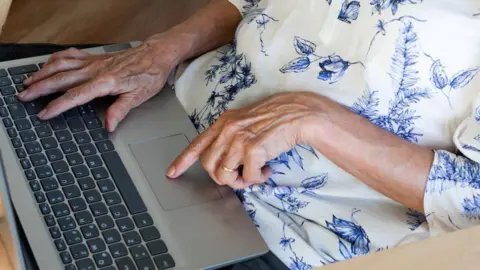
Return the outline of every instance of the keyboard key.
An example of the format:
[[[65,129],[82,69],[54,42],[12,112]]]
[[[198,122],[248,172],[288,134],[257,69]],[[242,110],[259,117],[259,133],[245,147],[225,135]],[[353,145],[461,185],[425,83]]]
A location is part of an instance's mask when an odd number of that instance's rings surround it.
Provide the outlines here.
[[[75,260],[83,258],[88,256],[88,251],[87,247],[83,244],[78,244],[76,245],[70,246],[70,251],[72,255],[72,256]]]
[[[59,149],[55,148],[56,149],[51,149],[46,151],[47,156],[50,162],[51,162],[63,159],[63,155],[61,151]],[[28,152],[28,147],[27,150]]]
[[[14,125],[12,120],[9,118],[4,118],[2,121],[5,127],[6,128],[10,128],[14,126],[12,125]]]
[[[54,243],[56,247],[57,251],[62,251],[66,250],[67,246],[67,245],[63,239],[58,239],[54,241]]]
[[[82,105],[77,108],[81,116],[84,116],[95,115],[95,111],[91,105],[92,104],[85,104],[83,105]]]
[[[89,156],[85,158],[86,161],[89,168],[93,168],[98,167],[103,165],[103,163],[100,158],[99,156],[95,155],[91,156]]]
[[[18,93],[20,93],[24,91],[25,89],[23,85],[24,84],[19,84],[14,87],[16,88]]]
[[[120,204],[120,205],[111,206],[110,208],[110,212],[111,212],[113,217],[116,219],[124,217],[128,215],[127,208],[126,210],[125,206]]]
[[[108,213],[108,211],[104,203],[102,202],[97,202],[99,203],[90,204],[90,209],[94,216],[99,216],[104,215]]]
[[[17,129],[18,130],[20,131],[30,129],[32,127],[30,123],[27,119],[19,119],[15,121],[15,125]],[[4,119],[8,119],[10,118],[6,118]]]
[[[70,173],[66,173],[62,174],[58,174],[57,177],[57,178],[61,186],[64,186],[74,184],[75,182],[73,175]]]
[[[139,233],[135,231],[129,231],[131,232],[123,233],[122,235],[125,242],[127,246],[131,246],[140,244],[141,243],[141,239]],[[150,248],[149,249],[150,251]]]
[[[73,108],[63,113],[64,118],[68,120],[69,119],[74,118],[78,118],[80,116],[76,108]]]
[[[69,167],[67,163],[63,160],[59,160],[61,161],[52,162],[52,165],[51,163],[54,172],[57,174],[64,173],[69,171]]]
[[[87,128],[91,130],[91,129],[95,129],[103,127],[101,122],[96,116],[92,115],[89,116],[87,116],[83,117],[83,119]]]
[[[30,115],[35,115],[39,113],[43,108],[46,105],[42,104],[42,101],[40,100],[34,100],[36,101],[27,102],[23,103],[25,107],[25,109],[29,116]]]
[[[39,63],[38,65],[40,69],[43,68],[43,67],[45,63],[46,62],[41,62],[43,63]]]
[[[43,153],[37,153],[39,154],[34,154],[30,156],[30,160],[33,165],[33,166],[37,166],[46,165],[47,163],[47,159]],[[20,148],[16,150],[24,150]]]
[[[119,270],[125,270],[136,269],[132,261],[129,257],[124,257],[126,258],[123,258],[115,260],[115,262]]]
[[[21,165],[23,169],[27,169],[31,168],[31,164],[29,160],[27,159],[23,159],[21,160],[20,161]]]
[[[72,264],[67,265],[65,266],[65,270],[77,270],[76,266]]]
[[[24,172],[27,179],[28,180],[32,180],[36,178],[36,176],[33,170],[29,169],[27,170],[24,171]]]
[[[93,257],[97,267],[103,267],[111,265],[113,263],[112,260],[111,256],[106,252],[102,252],[98,254],[95,254]]]
[[[46,201],[46,199],[44,193],[40,191],[38,191],[34,193],[34,196],[37,202],[38,203],[42,203]]]
[[[87,190],[95,188],[95,183],[91,177],[85,177],[77,180],[77,181],[79,185],[82,190]]]
[[[70,185],[72,186],[67,186],[62,188],[62,189],[64,193],[66,198],[68,199],[77,198],[75,197],[80,197],[81,193],[79,188],[75,185]]]
[[[55,132],[55,135],[57,139],[60,143],[68,141],[73,139],[72,138],[71,133],[67,130],[63,130]]]
[[[12,138],[11,141],[14,148],[17,148],[22,146],[22,143],[20,139],[18,138]]]
[[[73,173],[76,178],[80,178],[85,177],[89,175],[89,171],[87,167],[84,165],[80,165],[78,166],[72,167],[72,169]]]
[[[106,130],[104,129],[98,129],[90,131],[90,134],[93,140],[96,141],[100,141],[108,139],[108,134]]]
[[[9,128],[8,127],[7,132],[10,138],[12,138],[18,136],[17,131],[13,128]]]
[[[65,251],[60,253],[60,257],[62,261],[64,264],[68,264],[72,262],[72,259],[69,252],[67,251]]]
[[[28,154],[33,154],[37,153],[42,152],[42,148],[41,146],[38,142],[34,141],[34,142],[25,143],[25,148]],[[48,151],[47,153],[47,158],[48,156]],[[51,161],[53,160],[48,159]]]
[[[101,154],[104,161],[109,170],[112,177],[116,184],[131,214],[135,214],[147,211],[146,207],[126,169],[123,164],[117,152],[109,152]]]
[[[8,68],[8,71],[11,76],[16,75],[24,74],[26,73],[30,73],[38,71],[38,67],[34,64],[28,64],[30,65],[25,65],[16,67]]]
[[[44,218],[45,222],[48,227],[56,225],[56,221],[54,217],[51,215],[48,215],[44,216]]]
[[[155,263],[159,270],[165,270],[163,269],[173,268],[175,265],[175,263],[173,259],[170,254],[165,254],[160,256],[154,257],[154,259]]]
[[[36,136],[34,131],[32,130],[26,130],[19,132],[21,140],[25,143],[25,142],[29,142],[34,141],[37,139],[37,136]]]
[[[100,252],[106,250],[106,246],[104,241],[100,238],[96,238],[87,241],[87,245],[91,253],[95,253]]]
[[[70,141],[66,141],[68,142],[61,143],[60,145],[64,153],[65,154],[69,154],[75,152],[79,151],[78,150],[77,146],[72,142]]]
[[[49,122],[51,126],[54,131],[58,131],[64,129],[68,128],[67,127],[65,120],[60,116],[57,116],[57,117],[50,119]]]
[[[52,238],[56,239],[60,237],[61,237],[61,233],[58,227],[54,226],[56,227],[50,227],[49,230],[50,234]]]
[[[12,80],[11,82],[10,78],[6,77],[2,77],[4,78],[0,78],[0,87],[3,87],[8,86],[12,84]]]
[[[82,237],[79,231],[75,229],[75,230],[68,231],[63,234],[66,241],[68,245],[72,245],[77,244],[82,242]]]
[[[159,230],[152,226],[151,227],[143,228],[139,230],[142,237],[145,242],[146,240],[146,242],[160,238],[160,235]]]
[[[106,141],[102,141],[98,142],[95,143],[100,153],[108,152],[109,151],[113,151],[114,149],[114,147],[111,141],[107,140]]]
[[[15,75],[17,76],[12,76],[12,80],[15,84],[19,84],[23,83],[23,82],[25,78],[25,76],[21,75]]]
[[[38,181],[34,180],[32,181],[29,182],[29,183],[31,190],[35,192],[35,191],[39,191],[41,188],[40,183]]]
[[[43,214],[41,215],[45,215],[50,214],[51,211],[52,213],[52,210],[50,210],[50,206],[49,205],[45,203],[42,203],[38,205],[38,209],[39,208],[41,213]]]
[[[113,219],[109,216],[104,216],[96,218],[96,222],[99,228],[102,230],[110,229],[114,227],[114,223]]]
[[[120,203],[121,201],[120,195],[116,192],[111,192],[103,194],[104,199],[108,206],[114,205]]]
[[[76,262],[76,264],[78,268],[78,270],[94,270],[95,268],[95,266],[90,258],[85,258],[87,259],[83,259]]]
[[[108,177],[108,173],[106,169],[103,167],[99,167],[91,170],[91,172],[96,181],[97,180],[103,179]],[[111,182],[112,188],[104,191],[102,189],[102,192],[110,191],[114,189],[114,187],[113,182],[112,182],[109,180],[107,180]],[[103,182],[107,181],[105,180],[106,181],[101,181]]]
[[[93,144],[84,144],[79,146],[80,150],[84,156],[87,156],[92,155],[97,153],[97,151],[94,146]]]
[[[70,211],[66,203],[60,203],[52,206],[52,210],[55,216],[55,217],[59,218],[60,217],[66,216],[70,214]]]
[[[152,270],[156,269],[153,263],[152,259],[148,258],[143,258],[145,259],[136,260],[136,263],[139,269],[144,270]]]
[[[75,133],[80,132],[85,130],[85,127],[82,121],[78,118],[75,118],[67,120],[67,124],[69,127],[72,133]]]
[[[74,214],[75,218],[80,226],[83,225],[89,224],[93,222],[93,218],[90,212],[86,211],[82,211]]]
[[[14,104],[19,102],[18,98],[16,97],[18,96],[12,95],[4,97],[4,100],[5,104]]]
[[[78,153],[74,153],[72,154],[66,155],[67,160],[70,166],[74,166],[78,165],[83,164],[83,157]]]
[[[3,117],[7,117],[9,115],[8,110],[4,107],[0,107],[0,116]]]
[[[58,189],[58,184],[56,180],[54,178],[50,177],[51,178],[44,179],[40,181],[41,184],[44,191],[48,192],[49,191]]]
[[[50,204],[56,204],[64,201],[65,199],[63,193],[59,190],[55,190],[53,191],[47,192],[46,195]]]
[[[4,69],[0,69],[0,77],[4,77],[8,76],[8,74],[6,70]]]
[[[135,228],[133,221],[128,217],[127,217],[120,219],[116,220],[117,227],[119,228],[120,232],[124,232],[132,230]]]
[[[66,216],[68,217],[59,218],[58,221],[59,226],[62,231],[67,231],[75,228],[76,227],[75,220],[70,216]]]
[[[36,131],[39,138],[43,138],[52,136],[52,131],[48,125],[43,125],[45,126],[40,126],[35,128]]]
[[[20,103],[16,103],[18,104],[13,104],[8,106],[8,109],[11,115],[11,116],[14,120],[24,118],[26,117],[26,112],[24,106]]]
[[[32,115],[31,117],[30,115],[30,121],[32,122],[33,126],[39,126],[46,125],[46,121],[42,120],[39,119],[36,115]]]
[[[89,136],[86,132],[82,132],[74,134],[74,137],[77,143],[80,144],[90,143],[91,141],[90,137]]]
[[[140,246],[137,246],[129,248],[130,253],[134,259],[135,261],[149,257],[149,255],[146,249],[143,245],[138,245]]]
[[[127,249],[123,243],[117,243],[109,246],[110,253],[111,253],[114,258],[123,257],[121,256],[125,256],[129,253],[127,253]],[[133,269],[135,268],[130,268]]]
[[[75,212],[81,211],[86,209],[87,207],[85,200],[82,198],[76,198],[68,201],[71,209],[74,213]]]
[[[4,106],[5,104],[1,98],[0,99],[0,106]]]
[[[98,237],[99,235],[99,231],[96,226],[95,224],[87,224],[89,225],[85,225],[80,228],[85,239],[89,239],[91,238]]]
[[[43,147],[46,150],[58,147],[58,144],[56,140],[52,137],[47,137],[49,138],[43,138],[40,140]]]
[[[103,237],[105,240],[107,244],[111,244],[117,242],[121,240],[121,237],[119,233],[116,229],[111,229],[102,232]]]
[[[89,190],[84,192],[84,196],[88,204],[90,204],[101,201],[101,196],[99,192],[95,189],[93,190]]]
[[[151,254],[154,255],[162,254],[167,252],[168,250],[165,244],[162,240],[158,240],[151,242],[147,243],[147,247]]]
[[[19,148],[15,149],[15,151],[17,155],[17,157],[21,159],[26,157],[27,155],[27,154],[23,148]]]
[[[0,91],[4,97],[5,96],[16,94],[14,93],[16,92],[14,87],[12,86],[5,86],[0,88]]]
[[[97,184],[99,188],[102,193],[109,192],[115,190],[115,188],[113,182],[111,180],[107,179],[108,180],[101,180],[97,182]]]
[[[53,176],[53,173],[51,169],[48,165],[43,165],[45,166],[41,166],[35,167],[35,170],[38,178],[40,178],[40,179],[49,177]]]
[[[153,221],[151,217],[148,213],[144,213],[134,216],[133,217],[134,221],[138,228],[140,228],[148,226],[153,225]]]

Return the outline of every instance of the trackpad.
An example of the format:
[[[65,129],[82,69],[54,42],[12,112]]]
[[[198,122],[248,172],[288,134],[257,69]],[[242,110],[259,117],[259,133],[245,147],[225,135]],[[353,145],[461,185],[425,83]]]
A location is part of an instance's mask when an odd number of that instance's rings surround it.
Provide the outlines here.
[[[168,179],[165,175],[167,168],[176,157],[188,146],[189,142],[184,135],[176,135],[171,137],[159,138],[130,144],[130,148],[155,194],[159,202],[164,210],[172,210],[217,200],[222,198],[215,183],[210,178],[198,162],[179,178],[174,180]]]

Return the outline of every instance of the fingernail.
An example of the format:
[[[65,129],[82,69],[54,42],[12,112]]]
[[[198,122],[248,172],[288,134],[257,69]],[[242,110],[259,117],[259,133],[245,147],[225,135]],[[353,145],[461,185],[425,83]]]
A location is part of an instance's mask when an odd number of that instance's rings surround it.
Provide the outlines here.
[[[28,84],[32,81],[32,77],[31,76],[29,77],[28,78],[24,80],[24,84]]]
[[[27,95],[28,91],[27,90],[23,90],[25,91],[19,93],[17,96],[21,99],[25,98]]]
[[[174,166],[170,166],[167,171],[167,176],[172,178],[173,176],[174,178],[175,172],[176,171]]]
[[[41,119],[46,115],[47,111],[47,109],[44,109],[38,113],[37,117]]]
[[[110,132],[113,132],[116,128],[118,124],[118,121],[114,119],[115,120],[111,120],[110,123]]]

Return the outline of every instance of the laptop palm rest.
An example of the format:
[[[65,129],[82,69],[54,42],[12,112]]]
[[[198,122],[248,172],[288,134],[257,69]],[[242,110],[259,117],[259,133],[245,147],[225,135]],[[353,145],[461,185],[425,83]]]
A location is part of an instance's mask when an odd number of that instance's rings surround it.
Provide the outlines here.
[[[183,175],[177,179],[173,180],[167,178],[165,174],[168,167],[175,158],[188,146],[189,140],[182,134],[168,137],[160,138],[137,142],[129,145],[132,152],[156,196],[157,199],[164,210],[172,210],[213,201],[218,200],[222,198],[215,183],[211,180],[208,174],[204,171],[199,162],[194,165]]]

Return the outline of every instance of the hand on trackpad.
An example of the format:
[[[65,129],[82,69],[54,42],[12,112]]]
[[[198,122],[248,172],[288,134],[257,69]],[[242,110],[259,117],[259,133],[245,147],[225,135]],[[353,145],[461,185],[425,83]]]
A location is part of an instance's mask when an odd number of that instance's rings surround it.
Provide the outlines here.
[[[203,169],[198,162],[180,177],[174,180],[168,179],[165,175],[167,168],[180,153],[188,146],[189,142],[185,136],[183,134],[167,137],[153,139],[130,144],[130,148],[137,161],[163,209],[166,210],[172,210],[217,200],[222,198],[214,182]]]

